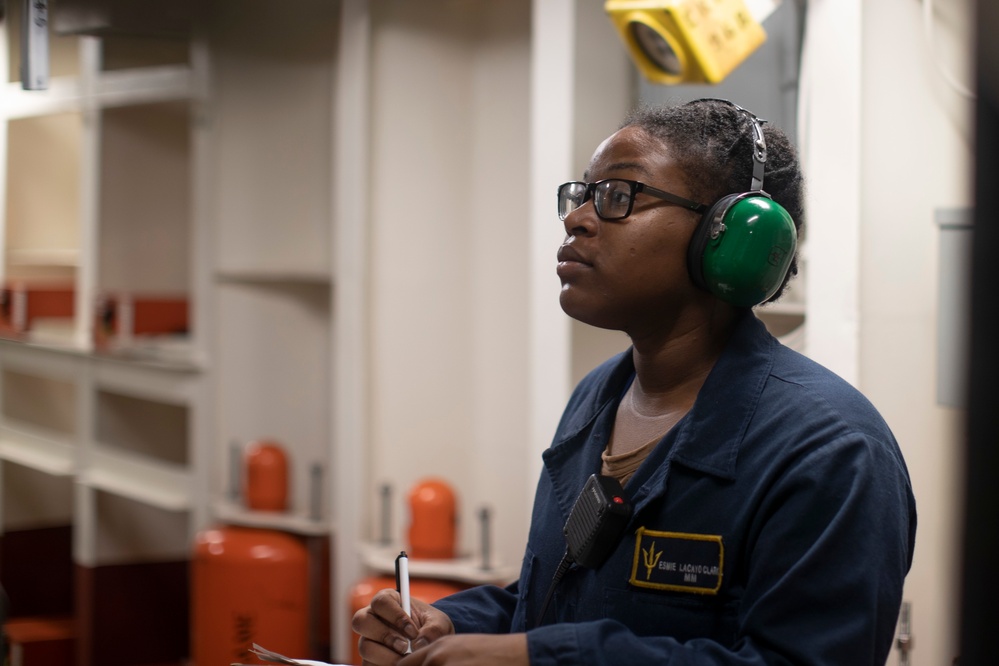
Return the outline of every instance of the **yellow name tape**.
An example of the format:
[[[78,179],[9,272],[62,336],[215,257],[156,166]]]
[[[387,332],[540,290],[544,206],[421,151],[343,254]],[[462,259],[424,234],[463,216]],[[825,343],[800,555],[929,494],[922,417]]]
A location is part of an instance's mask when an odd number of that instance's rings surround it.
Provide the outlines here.
[[[649,530],[642,526],[636,533],[636,544],[632,569],[629,582],[637,587],[703,594],[716,594],[721,587],[724,559],[724,548],[721,536]]]

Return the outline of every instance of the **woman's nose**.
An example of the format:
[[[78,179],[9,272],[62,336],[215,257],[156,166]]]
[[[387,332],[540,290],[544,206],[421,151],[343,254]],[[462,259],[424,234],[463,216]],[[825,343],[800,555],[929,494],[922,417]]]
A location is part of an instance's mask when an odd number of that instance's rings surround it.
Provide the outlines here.
[[[570,212],[563,221],[567,235],[574,236],[590,235],[596,232],[597,226],[600,222],[595,210],[592,199],[590,199],[577,208]]]

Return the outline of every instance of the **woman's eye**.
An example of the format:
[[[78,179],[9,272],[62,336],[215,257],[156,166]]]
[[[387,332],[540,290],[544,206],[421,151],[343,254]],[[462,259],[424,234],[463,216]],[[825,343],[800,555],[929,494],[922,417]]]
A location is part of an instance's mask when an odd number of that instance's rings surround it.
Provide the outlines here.
[[[627,205],[630,197],[630,193],[628,191],[620,190],[618,191],[612,191],[610,198],[610,202],[615,205]]]

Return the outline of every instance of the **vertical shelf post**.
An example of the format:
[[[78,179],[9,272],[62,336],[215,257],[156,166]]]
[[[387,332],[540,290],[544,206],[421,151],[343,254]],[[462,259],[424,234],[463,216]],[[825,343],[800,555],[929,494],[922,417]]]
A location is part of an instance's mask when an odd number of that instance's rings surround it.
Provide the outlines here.
[[[361,573],[360,554],[355,546],[361,542],[363,513],[358,510],[357,499],[367,495],[368,462],[365,455],[367,400],[366,285],[368,246],[366,231],[369,212],[366,196],[346,196],[351,192],[368,192],[368,158],[371,26],[368,2],[364,0],[345,0],[341,3],[340,34],[336,73],[338,84],[334,91],[332,214],[334,227],[332,255],[336,276],[332,293],[336,308],[331,328],[332,402],[330,430],[332,435],[330,513],[336,536],[333,561],[331,618],[333,646],[340,660],[349,654],[348,647],[354,639],[344,609],[350,588]]]
[[[96,258],[98,249],[100,172],[94,165],[100,164],[101,116],[96,97],[97,80],[100,70],[101,44],[99,37],[81,37],[80,42],[80,83],[82,94],[83,133],[81,138],[80,171],[81,184],[79,226],[79,252],[81,257]],[[73,345],[81,349],[90,349],[92,345],[92,324],[97,285],[98,266],[96,260],[89,261],[81,260],[77,268],[75,297]]]

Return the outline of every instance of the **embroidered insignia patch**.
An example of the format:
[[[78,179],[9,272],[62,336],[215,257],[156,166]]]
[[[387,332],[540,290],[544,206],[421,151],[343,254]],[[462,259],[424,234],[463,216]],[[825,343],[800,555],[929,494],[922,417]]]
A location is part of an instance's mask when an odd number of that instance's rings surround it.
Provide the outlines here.
[[[701,594],[716,594],[721,587],[724,555],[722,536],[658,531],[649,530],[642,526],[637,532],[633,565],[629,582],[635,586],[660,590],[668,590]]]

